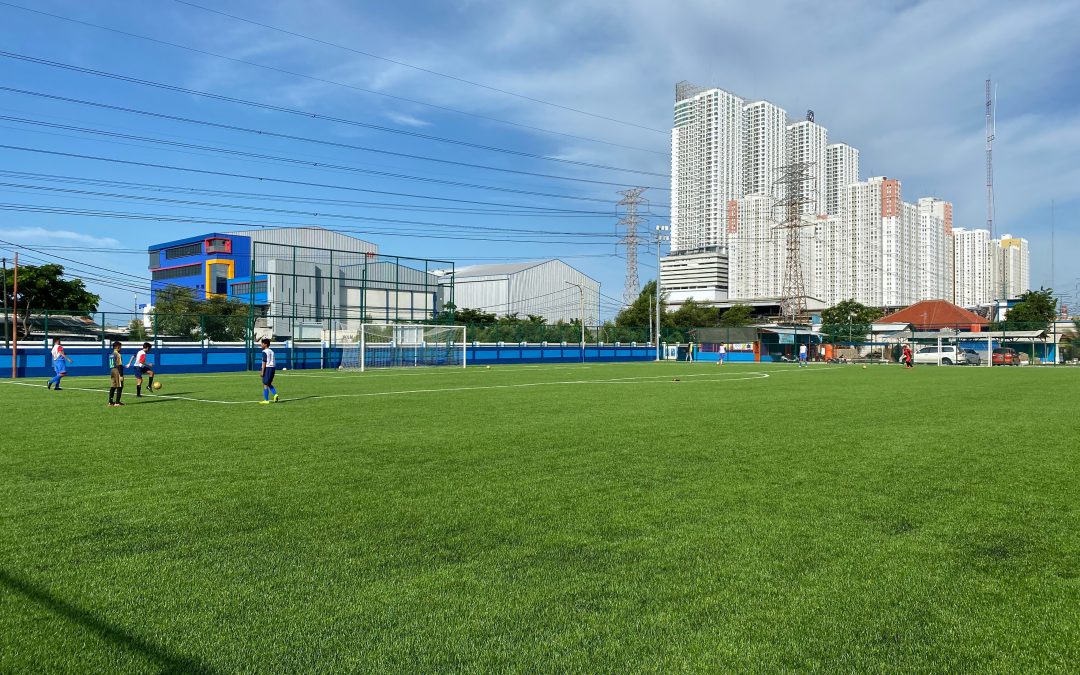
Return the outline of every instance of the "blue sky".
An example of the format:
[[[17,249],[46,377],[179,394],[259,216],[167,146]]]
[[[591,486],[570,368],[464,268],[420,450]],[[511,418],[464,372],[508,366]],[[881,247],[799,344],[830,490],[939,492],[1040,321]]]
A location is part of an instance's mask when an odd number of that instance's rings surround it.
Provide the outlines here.
[[[455,260],[459,263],[560,256],[602,282],[607,315],[622,294],[624,262],[615,244],[617,186],[647,185],[652,214],[647,227],[666,222],[668,151],[674,82],[684,79],[774,101],[797,117],[810,107],[835,140],[861,149],[863,174],[900,178],[905,200],[931,195],[954,201],[956,226],[985,225],[983,80],[990,73],[999,86],[995,153],[998,228],[1032,241],[1032,285],[1050,285],[1050,202],[1056,200],[1055,286],[1073,305],[1080,304],[1080,107],[1080,14],[1070,2],[593,2],[578,0],[401,2],[239,0],[205,5],[246,18],[516,94],[508,94],[267,29],[171,0],[75,2],[13,0],[13,4],[183,45],[187,50],[0,5],[5,52],[357,122],[539,156],[524,156],[226,102],[4,57],[0,86],[323,141],[317,144],[183,122],[0,90],[0,144],[68,155],[0,149],[2,202],[17,210],[0,210],[0,239],[40,248],[28,260],[68,257],[110,309],[129,308],[146,272],[143,251],[148,244],[231,227],[207,221],[305,224],[344,229],[377,243],[384,253]],[[641,281],[655,276],[654,249],[641,252]],[[73,154],[194,169],[185,171],[77,158]],[[216,148],[180,147],[86,130]],[[222,153],[219,149],[286,158],[293,162]],[[211,175],[199,171],[257,176],[263,180]],[[64,209],[63,214],[26,211],[43,206]],[[130,249],[92,252],[43,247]],[[362,171],[414,175],[414,181]],[[173,220],[131,220],[133,213]]]

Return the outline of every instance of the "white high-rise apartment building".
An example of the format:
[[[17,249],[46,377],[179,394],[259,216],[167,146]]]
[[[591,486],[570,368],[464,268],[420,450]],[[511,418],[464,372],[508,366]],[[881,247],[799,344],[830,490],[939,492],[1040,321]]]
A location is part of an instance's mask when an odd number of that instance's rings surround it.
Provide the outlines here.
[[[849,298],[873,306],[900,306],[923,299],[946,299],[970,306],[989,301],[992,270],[988,258],[997,250],[1016,288],[1028,286],[1026,242],[1007,237],[992,250],[987,235],[980,250],[967,230],[952,229],[952,204],[938,199],[921,199],[916,205],[902,201],[900,181],[879,177],[860,182],[860,151],[845,143],[828,144],[828,130],[811,120],[791,122],[783,109],[767,101],[750,102],[722,89],[696,87],[685,82],[677,84],[672,139],[671,255],[708,252],[710,269],[720,270],[726,257],[727,286],[714,288],[707,296],[743,300],[775,298],[782,294],[787,232],[776,227],[776,201],[784,197],[776,183],[782,165],[793,162],[809,162],[808,202],[803,215],[809,226],[801,229],[804,279],[808,293],[830,305]],[[686,259],[670,263],[684,271]],[[708,279],[720,279],[723,275],[709,273]],[[704,288],[684,289],[701,294]]]
[[[812,269],[810,287],[810,295],[830,306],[847,299],[854,297],[852,275],[852,260],[850,223],[839,216],[819,216],[814,223],[812,234]]]
[[[949,202],[934,198],[922,198],[917,201],[918,213],[918,263],[917,275],[919,280],[916,300],[943,299],[953,302],[955,297],[954,261],[952,226],[952,217],[953,205]]]
[[[787,116],[783,109],[767,101],[759,101],[743,106],[744,127],[744,170],[743,189],[745,194],[771,195],[776,198],[781,198],[780,190],[775,184],[779,176],[780,167],[786,163],[786,138]]]
[[[730,297],[736,299],[767,298],[778,297],[782,291],[784,265],[786,249],[783,233],[777,229],[777,222],[773,199],[764,195],[749,195],[743,198],[730,201],[728,205],[728,238]]]
[[[911,303],[921,294],[918,273],[918,207],[902,201],[900,181],[883,177],[874,177],[866,181],[849,185],[843,190],[840,221],[840,236],[847,237],[846,247],[841,243],[839,255],[849,255],[850,264],[850,297],[864,304],[875,306],[899,306]]]
[[[786,132],[787,157],[789,162],[811,162],[808,173],[810,179],[804,186],[809,203],[805,207],[803,212],[809,215],[826,214],[826,160],[827,130],[822,126],[812,121],[804,120],[788,126]]]
[[[732,93],[716,88],[699,88],[684,82],[677,85],[672,145],[671,198],[671,250],[676,252],[726,246],[727,202],[743,196],[743,164],[744,136],[743,100]]]
[[[850,185],[843,190],[842,223],[848,238],[845,248],[850,259],[851,297],[864,304],[875,306],[884,305],[883,298],[881,259],[883,250],[881,218],[882,208],[882,179],[871,180]]]
[[[954,267],[956,294],[955,303],[965,307],[973,307],[993,302],[994,294],[992,290],[994,278],[993,249],[998,247],[991,243],[989,230],[983,229],[975,229],[955,228],[953,232],[954,242]]]
[[[843,188],[859,181],[859,151],[852,146],[842,143],[826,145],[825,168],[825,208],[824,213],[830,216],[840,215]]]
[[[1013,237],[1009,234],[1004,234],[998,243],[1000,247],[998,254],[1000,262],[995,267],[995,275],[996,281],[995,294],[1000,295],[1001,280],[999,275],[1004,273],[1005,281],[1004,288],[1009,298],[1015,298],[1030,290],[1030,253],[1027,239]]]

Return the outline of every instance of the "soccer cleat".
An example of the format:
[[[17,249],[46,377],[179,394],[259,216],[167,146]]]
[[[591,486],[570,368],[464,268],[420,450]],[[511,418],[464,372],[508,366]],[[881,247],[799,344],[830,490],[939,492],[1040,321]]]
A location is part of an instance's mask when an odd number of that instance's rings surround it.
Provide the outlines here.
[[[51,380],[47,382],[47,389],[51,390],[52,388],[52,382]]]
[[[274,403],[279,402],[280,398],[278,394],[274,394],[273,399]]]
[[[58,384],[54,389],[54,391],[60,391],[62,390],[60,386]]]
[[[260,405],[269,405],[269,401],[268,400],[264,400],[259,402]]]

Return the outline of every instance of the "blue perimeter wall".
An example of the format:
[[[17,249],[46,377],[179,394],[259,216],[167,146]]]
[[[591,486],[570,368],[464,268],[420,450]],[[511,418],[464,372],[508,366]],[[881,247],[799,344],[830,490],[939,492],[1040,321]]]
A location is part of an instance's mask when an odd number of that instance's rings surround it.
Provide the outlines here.
[[[157,374],[182,373],[238,372],[248,370],[248,350],[241,346],[214,346],[206,347],[192,346],[166,346],[154,349],[151,358]],[[576,346],[492,346],[466,346],[466,358],[469,365],[559,363],[582,363],[582,350]],[[289,347],[275,344],[274,349],[279,367],[294,369],[338,368],[341,358],[341,349],[315,346]],[[69,376],[103,376],[108,374],[109,348],[65,343],[65,351],[72,361],[67,370]],[[655,359],[655,348],[646,346],[586,346],[584,360],[590,362],[649,361]],[[18,348],[17,377],[52,377],[53,371],[49,349],[38,345]],[[0,377],[10,374],[11,350],[0,348]],[[125,364],[138,349],[133,346],[123,348]],[[258,367],[256,351],[252,362]]]

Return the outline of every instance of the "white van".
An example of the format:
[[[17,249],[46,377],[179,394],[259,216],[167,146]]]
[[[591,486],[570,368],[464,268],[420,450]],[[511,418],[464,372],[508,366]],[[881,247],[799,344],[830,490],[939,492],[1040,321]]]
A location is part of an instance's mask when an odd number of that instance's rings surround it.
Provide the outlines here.
[[[917,350],[914,355],[914,363],[919,364],[949,365],[958,364],[966,363],[966,357],[962,351],[951,345],[942,345],[940,348],[936,346],[931,346],[923,347]]]

